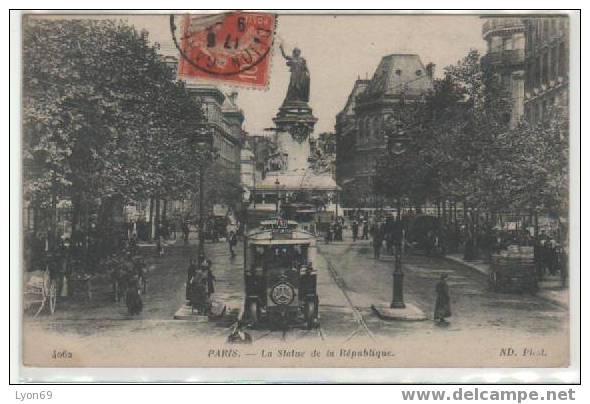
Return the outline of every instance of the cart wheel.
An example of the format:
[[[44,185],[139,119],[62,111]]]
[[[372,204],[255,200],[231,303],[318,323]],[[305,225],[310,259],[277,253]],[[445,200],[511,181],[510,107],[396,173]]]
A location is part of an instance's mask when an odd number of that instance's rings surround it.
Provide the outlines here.
[[[259,320],[259,314],[260,314],[258,302],[257,300],[250,300],[248,304],[248,312],[251,324],[254,326],[258,324]]]
[[[316,324],[317,310],[317,306],[315,300],[308,300],[305,305],[305,319],[306,321],[307,329],[312,329],[314,328]]]
[[[49,291],[49,297],[48,295],[49,300],[49,304],[50,314],[54,314],[56,306],[57,296],[57,292],[56,283],[53,281],[50,282]]]

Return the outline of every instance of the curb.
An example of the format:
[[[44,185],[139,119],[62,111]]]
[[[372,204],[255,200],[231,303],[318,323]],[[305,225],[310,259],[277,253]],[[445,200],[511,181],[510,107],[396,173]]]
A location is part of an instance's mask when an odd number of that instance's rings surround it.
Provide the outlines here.
[[[536,296],[541,298],[564,309],[569,309],[569,302],[564,302],[558,299],[557,299],[550,295],[546,294],[544,290],[539,290],[536,295]],[[443,257],[448,260],[455,263],[462,265],[475,271],[486,276],[490,275],[487,271],[483,271],[479,268],[464,261],[445,255],[441,257]]]

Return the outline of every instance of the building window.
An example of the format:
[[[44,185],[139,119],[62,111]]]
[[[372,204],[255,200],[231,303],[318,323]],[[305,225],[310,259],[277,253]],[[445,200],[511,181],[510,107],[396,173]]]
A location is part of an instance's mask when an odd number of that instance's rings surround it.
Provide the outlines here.
[[[543,56],[543,82],[546,83],[549,81],[550,77],[549,55],[547,51]]]
[[[536,73],[536,65],[533,60],[528,62],[527,73],[527,87],[528,89],[533,88],[535,87]]]
[[[535,87],[540,87],[542,80],[543,68],[541,55],[536,59],[537,60],[536,65],[537,67],[535,77]]]
[[[567,67],[568,63],[566,54],[565,50],[565,46],[562,42],[559,46],[558,68],[558,75],[562,77],[568,76],[567,75]]]
[[[502,51],[503,43],[503,42],[501,37],[493,36],[491,39],[490,49],[491,53],[494,53]]]
[[[551,80],[556,80],[559,73],[559,65],[558,48],[554,47],[556,48],[552,48],[551,53]]]
[[[549,39],[549,29],[550,29],[549,25],[549,21],[546,19],[544,20],[543,21],[543,40],[545,40],[545,41]]]

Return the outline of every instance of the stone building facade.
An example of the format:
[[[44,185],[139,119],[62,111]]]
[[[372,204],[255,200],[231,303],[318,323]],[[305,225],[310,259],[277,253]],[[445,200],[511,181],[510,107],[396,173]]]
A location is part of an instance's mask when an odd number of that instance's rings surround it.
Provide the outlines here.
[[[238,106],[237,101],[238,93],[234,91],[228,93],[214,85],[189,80],[185,85],[191,95],[200,101],[206,122],[204,124],[208,134],[212,137],[212,146],[217,153],[217,157],[212,168],[224,183],[219,186],[231,187],[237,190],[242,188],[240,175],[241,167],[241,150],[245,134],[243,128],[244,116],[243,112]],[[171,201],[167,205],[172,214],[185,214],[196,209],[195,201],[183,200],[181,201]],[[178,58],[171,56],[164,56],[165,61],[172,69],[177,70]],[[234,203],[235,207],[240,203],[239,197]],[[220,205],[225,201],[213,201]]]
[[[343,109],[337,114],[336,119],[335,131],[336,147],[335,173],[337,182],[343,189],[343,201],[346,202],[346,198],[351,192],[351,187],[355,177],[354,160],[358,127],[355,113],[356,97],[364,91],[369,83],[369,80],[363,80],[359,78],[356,80],[352,90]]]
[[[539,123],[551,108],[557,106],[567,107],[569,94],[569,22],[567,16],[541,16],[524,18],[516,17],[487,17],[482,29],[483,38],[487,43],[487,52],[482,60],[483,64],[494,69],[511,94],[513,103],[511,118],[511,123],[514,127],[522,118],[531,124]]]
[[[386,151],[388,134],[384,133],[384,125],[391,120],[399,120],[404,111],[404,106],[424,101],[425,97],[433,88],[433,73],[434,65],[430,64],[424,66],[418,54],[392,54],[383,57],[375,72],[370,80],[357,80],[345,108],[338,114],[336,125],[337,153],[336,170],[337,180],[344,189],[343,200],[352,205],[371,207],[378,204],[373,188],[373,179],[376,174],[377,162]]]

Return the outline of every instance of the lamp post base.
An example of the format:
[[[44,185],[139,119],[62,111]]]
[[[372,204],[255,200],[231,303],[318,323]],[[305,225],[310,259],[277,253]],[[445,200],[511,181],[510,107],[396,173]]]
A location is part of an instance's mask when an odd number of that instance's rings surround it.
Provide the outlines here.
[[[394,301],[390,303],[390,308],[395,309],[402,309],[406,308],[406,306],[404,302],[402,301]]]
[[[409,303],[405,305],[404,304],[404,308],[393,308],[386,304],[376,304],[371,306],[372,309],[378,317],[384,320],[407,321],[421,321],[428,320],[424,312],[413,304]]]
[[[393,273],[393,286],[392,301],[390,305],[390,308],[402,309],[406,307],[404,302],[403,289],[403,281],[404,275],[401,269],[401,265],[396,260],[396,268]]]

